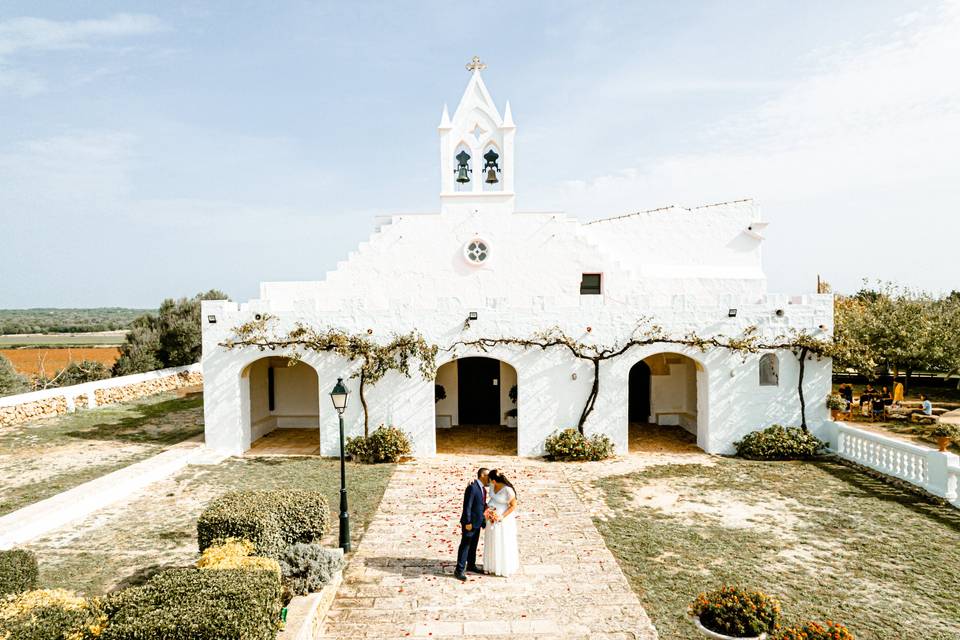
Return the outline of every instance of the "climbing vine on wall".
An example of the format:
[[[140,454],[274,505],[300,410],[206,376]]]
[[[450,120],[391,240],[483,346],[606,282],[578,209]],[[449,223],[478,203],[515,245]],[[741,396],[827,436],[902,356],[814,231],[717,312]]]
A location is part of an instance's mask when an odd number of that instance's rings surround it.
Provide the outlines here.
[[[364,435],[369,436],[369,410],[365,394],[366,387],[375,385],[390,371],[396,371],[410,378],[412,365],[415,361],[424,380],[432,380],[436,373],[435,358],[439,348],[430,344],[417,332],[393,335],[387,343],[381,344],[372,338],[372,329],[365,334],[350,334],[341,330],[329,328],[321,331],[298,322],[286,335],[277,336],[273,333],[276,317],[264,313],[259,319],[235,327],[233,337],[220,344],[227,348],[255,347],[261,350],[292,352],[291,360],[295,363],[302,359],[302,351],[334,353],[352,362],[360,362],[360,368],[351,377],[359,379],[359,396],[364,412]]]
[[[599,394],[601,363],[622,356],[632,348],[654,344],[667,344],[693,348],[703,352],[711,348],[719,348],[742,354],[771,350],[790,350],[799,358],[800,366],[798,389],[802,427],[806,429],[806,410],[803,388],[805,362],[812,357],[828,357],[832,355],[833,343],[799,331],[767,341],[762,340],[756,327],[747,327],[739,336],[730,337],[720,334],[704,338],[692,332],[679,337],[667,334],[660,326],[642,318],[629,339],[606,345],[575,339],[556,327],[533,334],[530,338],[510,337],[483,337],[456,341],[443,350],[450,351],[460,347],[485,351],[499,345],[546,350],[558,348],[565,350],[576,358],[590,363],[593,374],[591,388],[580,414],[577,427],[581,433]],[[302,357],[301,350],[335,353],[348,360],[360,362],[360,369],[351,376],[360,380],[359,396],[364,410],[364,433],[369,434],[369,412],[364,392],[366,386],[375,384],[392,370],[409,377],[413,360],[418,363],[420,373],[425,380],[432,380],[436,374],[435,358],[441,347],[429,343],[417,332],[392,336],[389,342],[381,345],[372,338],[372,329],[365,334],[350,334],[338,329],[318,330],[300,323],[283,336],[274,336],[271,331],[275,317],[263,314],[260,319],[243,324],[234,329],[234,336],[220,344],[226,348],[253,347],[263,350],[292,351],[294,362]]]
[[[450,346],[448,351],[458,347],[475,348],[482,351],[500,345],[543,349],[562,348],[577,358],[591,363],[593,375],[591,388],[578,420],[577,428],[582,434],[587,419],[592,411],[599,393],[601,363],[621,356],[634,347],[656,344],[669,344],[694,348],[702,352],[712,348],[720,348],[743,354],[769,350],[791,349],[800,359],[800,376],[798,391],[801,410],[802,427],[806,430],[806,414],[802,387],[805,360],[814,355],[819,357],[829,355],[832,344],[803,332],[795,332],[789,336],[782,336],[768,342],[762,340],[756,327],[747,327],[739,337],[728,337],[720,334],[706,338],[692,332],[680,337],[670,336],[660,326],[642,318],[629,339],[609,345],[604,345],[582,341],[571,337],[556,327],[540,332],[529,338],[502,337],[498,338],[478,338],[459,341]]]

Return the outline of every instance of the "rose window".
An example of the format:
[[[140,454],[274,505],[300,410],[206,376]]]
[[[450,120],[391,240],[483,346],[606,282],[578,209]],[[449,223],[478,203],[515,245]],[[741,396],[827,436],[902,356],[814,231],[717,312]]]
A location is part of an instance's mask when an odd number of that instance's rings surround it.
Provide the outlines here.
[[[487,242],[478,238],[472,240],[464,246],[464,255],[468,263],[476,265],[482,264],[488,259],[490,252],[489,246]]]

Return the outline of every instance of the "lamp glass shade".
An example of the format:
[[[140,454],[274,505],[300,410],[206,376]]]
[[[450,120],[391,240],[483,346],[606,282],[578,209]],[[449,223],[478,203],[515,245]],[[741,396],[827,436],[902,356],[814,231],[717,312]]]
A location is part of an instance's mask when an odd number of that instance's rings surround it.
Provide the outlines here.
[[[333,404],[336,410],[341,413],[346,409],[349,393],[350,393],[343,383],[342,378],[338,378],[338,380],[330,395]]]

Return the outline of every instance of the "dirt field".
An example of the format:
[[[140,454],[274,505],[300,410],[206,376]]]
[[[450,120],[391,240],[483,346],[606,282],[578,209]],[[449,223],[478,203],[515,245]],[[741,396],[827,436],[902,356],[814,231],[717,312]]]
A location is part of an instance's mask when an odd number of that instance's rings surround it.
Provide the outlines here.
[[[42,365],[46,375],[50,376],[66,366],[72,361],[93,360],[112,366],[119,356],[119,349],[115,347],[70,347],[66,348],[36,348],[0,349],[0,355],[6,356],[20,373],[27,374],[38,374]]]

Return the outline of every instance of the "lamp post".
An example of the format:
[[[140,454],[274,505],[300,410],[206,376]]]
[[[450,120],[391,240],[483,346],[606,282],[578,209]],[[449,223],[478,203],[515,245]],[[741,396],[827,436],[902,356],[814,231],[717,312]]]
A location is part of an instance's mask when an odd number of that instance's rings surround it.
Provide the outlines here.
[[[342,377],[337,382],[330,394],[331,399],[339,417],[340,445],[340,473],[341,477],[340,500],[339,529],[339,546],[345,552],[351,551],[350,532],[347,497],[345,473],[344,428],[343,414],[346,408],[349,392],[343,383]]]

